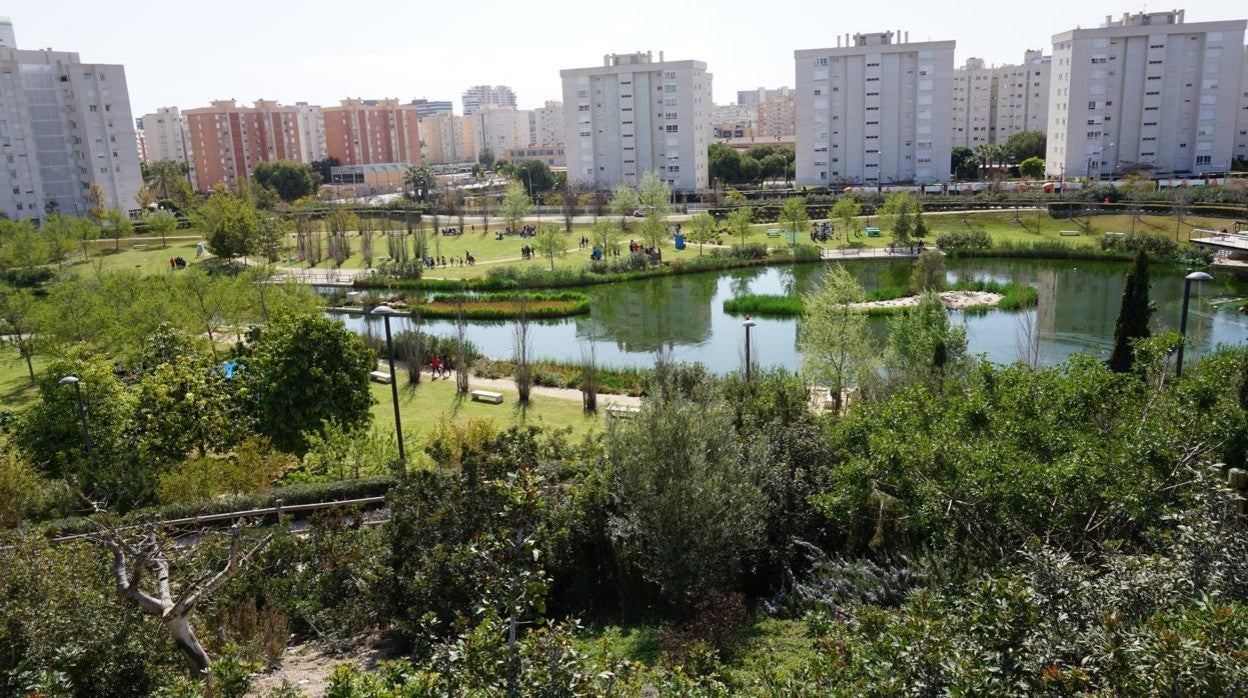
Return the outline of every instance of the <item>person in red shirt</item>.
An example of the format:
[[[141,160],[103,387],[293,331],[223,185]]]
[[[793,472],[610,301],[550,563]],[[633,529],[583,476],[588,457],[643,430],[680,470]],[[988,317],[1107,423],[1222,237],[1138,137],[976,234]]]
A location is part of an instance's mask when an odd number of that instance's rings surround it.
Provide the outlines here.
[[[436,380],[441,374],[441,363],[438,357],[435,355],[431,360],[432,376],[432,380]]]

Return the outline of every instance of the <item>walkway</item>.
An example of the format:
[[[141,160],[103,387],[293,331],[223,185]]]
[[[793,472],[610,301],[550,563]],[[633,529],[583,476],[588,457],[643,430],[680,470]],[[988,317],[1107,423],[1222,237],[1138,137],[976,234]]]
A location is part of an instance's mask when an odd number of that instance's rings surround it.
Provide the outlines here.
[[[895,259],[910,259],[917,258],[923,251],[935,250],[939,252],[938,248],[930,247],[923,248],[897,248],[895,252],[887,248],[859,248],[825,249],[821,251],[821,259],[832,261],[840,261],[858,259],[878,259],[882,258]]]
[[[470,376],[469,380],[470,390],[481,389],[495,391],[516,391],[515,380],[508,378],[492,379],[475,376]],[[559,388],[534,385],[531,390],[533,396],[545,397],[580,402],[583,398],[580,390],[572,388]],[[603,407],[614,405],[630,407],[640,407],[642,398],[627,395],[609,394],[600,393],[597,397],[598,404]],[[433,380],[432,372],[422,370],[422,380]],[[398,365],[396,361],[396,371]]]

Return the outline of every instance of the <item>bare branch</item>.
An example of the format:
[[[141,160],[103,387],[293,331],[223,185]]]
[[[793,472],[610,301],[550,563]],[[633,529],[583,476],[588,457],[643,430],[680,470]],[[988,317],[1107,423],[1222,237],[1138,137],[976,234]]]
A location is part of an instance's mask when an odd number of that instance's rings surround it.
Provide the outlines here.
[[[241,553],[241,527],[236,525],[233,533],[229,558],[225,567],[203,584],[194,584],[187,587],[169,612],[169,615],[184,615],[193,610],[203,597],[211,593],[235,575],[247,561],[263,550],[274,537],[271,532],[245,553]]]

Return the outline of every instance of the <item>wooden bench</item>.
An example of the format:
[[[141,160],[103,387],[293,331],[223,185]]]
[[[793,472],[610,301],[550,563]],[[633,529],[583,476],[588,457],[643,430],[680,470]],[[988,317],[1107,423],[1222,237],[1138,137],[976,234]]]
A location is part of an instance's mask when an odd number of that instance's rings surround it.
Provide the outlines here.
[[[132,249],[135,250],[143,250],[147,248],[147,244],[132,244]]]
[[[606,409],[606,413],[608,417],[626,418],[630,418],[635,415],[640,413],[640,408],[636,407],[620,405],[609,405]]]
[[[479,402],[486,402],[494,404],[501,404],[503,401],[503,393],[480,390],[470,390],[471,400]]]
[[[377,383],[388,384],[392,382],[392,376],[390,373],[381,371],[372,371],[370,374],[370,380]]]
[[[1063,230],[1059,231],[1059,236],[1077,236],[1081,235],[1080,231],[1072,230]]]
[[[781,236],[781,231],[775,228],[767,229],[767,238],[777,238]]]

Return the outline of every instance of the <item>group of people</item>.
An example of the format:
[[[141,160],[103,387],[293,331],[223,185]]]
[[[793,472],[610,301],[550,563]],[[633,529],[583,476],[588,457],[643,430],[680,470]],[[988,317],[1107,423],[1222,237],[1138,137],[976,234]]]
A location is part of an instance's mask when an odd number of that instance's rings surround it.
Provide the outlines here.
[[[434,256],[426,255],[423,259],[424,267],[431,269],[436,267],[459,266],[474,266],[476,261],[475,257],[466,251],[464,257],[457,257],[453,256],[449,258],[449,265],[447,256]]]
[[[177,257],[169,258],[169,265],[171,269],[185,269],[187,266],[187,261],[183,257],[179,256]]]
[[[444,236],[456,236],[462,234],[457,228],[453,227],[448,227],[441,230],[441,234]]]
[[[532,259],[534,255],[535,251],[532,247],[526,244],[521,247],[521,253],[522,259],[527,260]]]
[[[585,236],[580,236],[578,243],[580,249],[584,249],[590,246],[590,242],[589,238]]]
[[[832,230],[829,222],[823,222],[821,223],[812,223],[812,229],[810,235],[811,242],[826,242],[832,237]]]
[[[619,246],[613,246],[605,252],[603,249],[596,245],[592,247],[591,258],[592,261],[598,261],[604,258],[604,256],[619,256]]]
[[[649,247],[630,239],[629,246],[630,253],[643,253],[652,256],[659,252],[656,248]]]
[[[436,380],[440,377],[449,380],[454,369],[450,355],[448,354],[441,357],[435,355],[430,359],[431,376],[431,380]]]

